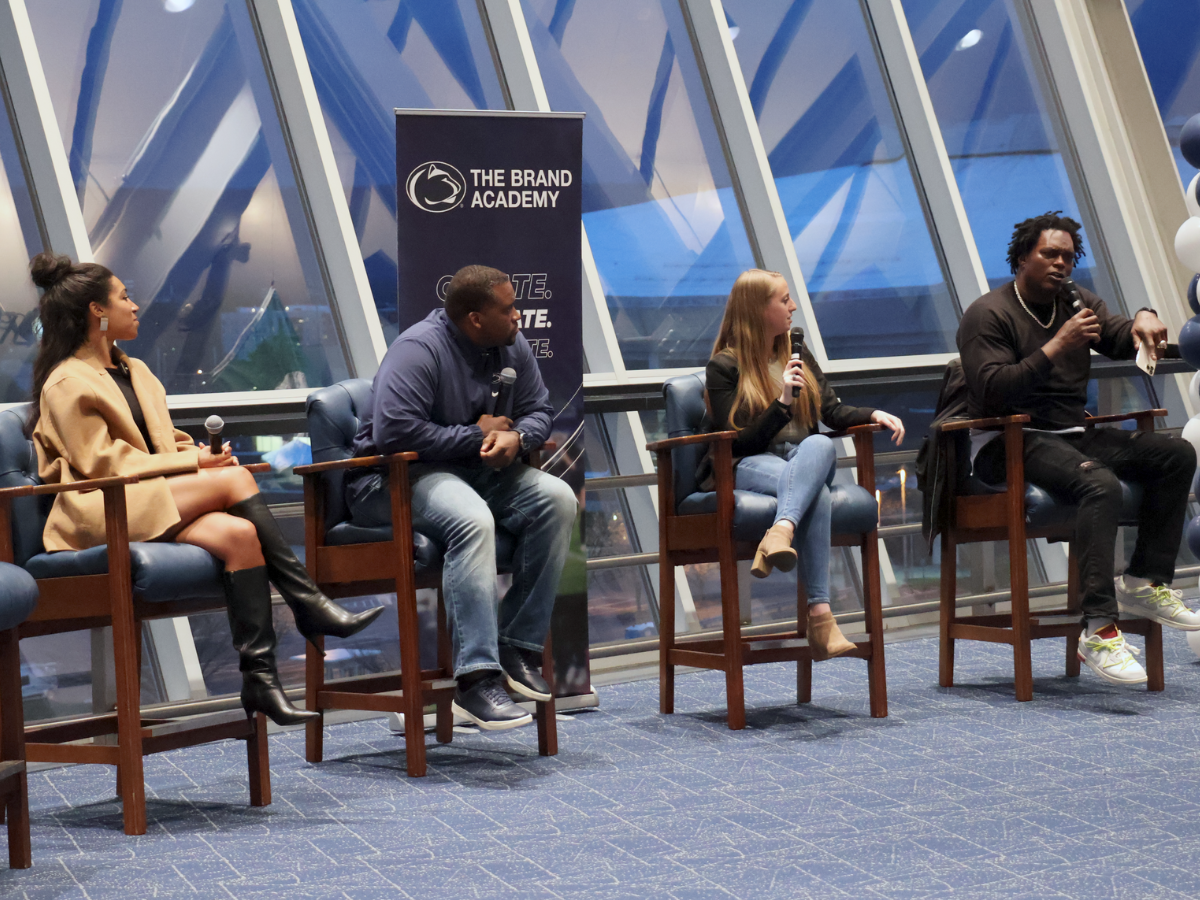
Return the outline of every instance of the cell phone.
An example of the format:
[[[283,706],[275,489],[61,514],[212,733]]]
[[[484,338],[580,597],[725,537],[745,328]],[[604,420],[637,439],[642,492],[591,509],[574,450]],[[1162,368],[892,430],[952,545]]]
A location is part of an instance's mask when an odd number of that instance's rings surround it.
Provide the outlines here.
[[[1149,345],[1145,342],[1140,342],[1135,361],[1137,366],[1150,376],[1154,375],[1157,361],[1149,349]]]

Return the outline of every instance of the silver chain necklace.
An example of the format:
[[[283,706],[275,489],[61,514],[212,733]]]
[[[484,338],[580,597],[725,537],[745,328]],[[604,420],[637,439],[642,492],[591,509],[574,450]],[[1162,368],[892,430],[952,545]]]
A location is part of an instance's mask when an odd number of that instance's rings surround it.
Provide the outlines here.
[[[1052,313],[1048,323],[1043,323],[1026,304],[1023,299],[1014,279],[1014,289],[1017,298],[1022,308],[1043,328],[1049,330],[1053,325],[1055,321],[1057,312],[1057,307],[1056,303],[1052,303]]]

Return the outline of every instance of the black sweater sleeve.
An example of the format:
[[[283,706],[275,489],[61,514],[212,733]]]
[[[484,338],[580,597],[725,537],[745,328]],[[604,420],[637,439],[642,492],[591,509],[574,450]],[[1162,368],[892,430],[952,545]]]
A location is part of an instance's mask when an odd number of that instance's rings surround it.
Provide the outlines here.
[[[843,403],[829,384],[816,360],[805,345],[802,354],[803,363],[813,373],[820,390],[820,420],[833,431],[839,431],[858,425],[868,424],[875,409],[855,407]]]
[[[789,422],[791,410],[776,399],[761,413],[742,427],[730,422],[730,413],[736,394],[739,372],[736,362],[727,354],[722,353],[712,358],[706,366],[706,384],[712,420],[718,430],[737,430],[737,435],[732,446],[732,452],[735,459],[765,452],[778,432]]]

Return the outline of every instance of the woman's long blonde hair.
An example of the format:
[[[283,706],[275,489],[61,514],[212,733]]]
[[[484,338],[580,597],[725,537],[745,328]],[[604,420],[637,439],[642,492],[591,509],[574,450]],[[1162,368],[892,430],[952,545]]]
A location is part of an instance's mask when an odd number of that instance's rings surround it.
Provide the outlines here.
[[[766,409],[778,395],[780,388],[772,382],[769,371],[770,363],[777,361],[785,365],[790,356],[790,336],[786,333],[777,335],[766,354],[767,340],[764,327],[764,312],[768,301],[783,279],[782,274],[751,268],[738,277],[731,290],[720,329],[713,346],[713,356],[723,353],[731,354],[737,363],[740,374],[728,424],[735,424],[740,413],[747,422]],[[792,404],[794,419],[806,428],[811,427],[819,415],[819,388],[810,367],[804,366],[804,382],[799,397]]]

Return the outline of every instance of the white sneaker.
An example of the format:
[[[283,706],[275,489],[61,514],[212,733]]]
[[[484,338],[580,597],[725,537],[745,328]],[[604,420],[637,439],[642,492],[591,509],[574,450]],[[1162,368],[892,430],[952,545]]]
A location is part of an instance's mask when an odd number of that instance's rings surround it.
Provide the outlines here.
[[[1200,614],[1189,609],[1182,603],[1182,592],[1163,585],[1145,585],[1131,590],[1126,588],[1123,576],[1118,576],[1115,580],[1116,596],[1120,610],[1131,615],[1151,620],[1170,627],[1185,631],[1200,631]]]
[[[1112,683],[1126,685],[1146,683],[1147,673],[1133,657],[1141,652],[1126,643],[1124,636],[1114,625],[1108,625],[1092,636],[1081,635],[1078,646],[1078,658],[1103,679]]]

